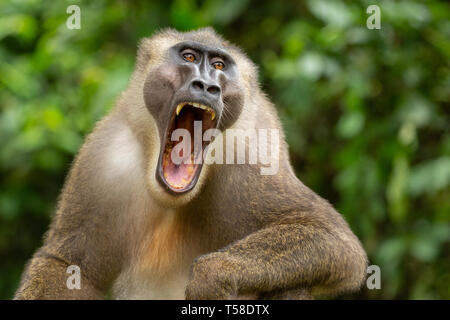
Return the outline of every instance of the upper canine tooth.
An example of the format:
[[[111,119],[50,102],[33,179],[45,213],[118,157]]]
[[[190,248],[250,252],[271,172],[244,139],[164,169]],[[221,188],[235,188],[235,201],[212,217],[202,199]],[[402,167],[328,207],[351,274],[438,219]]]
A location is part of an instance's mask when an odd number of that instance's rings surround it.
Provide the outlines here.
[[[212,115],[211,116],[211,120],[214,120],[216,115],[214,111],[211,110]]]
[[[178,116],[182,108],[184,107],[185,103],[182,103],[178,104],[178,105],[176,109],[176,115]]]

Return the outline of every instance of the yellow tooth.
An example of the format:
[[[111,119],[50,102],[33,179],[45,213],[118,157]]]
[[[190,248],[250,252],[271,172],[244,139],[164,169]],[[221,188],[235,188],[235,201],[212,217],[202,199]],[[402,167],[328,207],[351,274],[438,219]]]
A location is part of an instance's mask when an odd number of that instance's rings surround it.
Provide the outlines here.
[[[182,182],[185,184],[187,184],[189,181],[187,179],[183,178],[181,178]]]
[[[194,107],[199,108],[211,113],[211,120],[214,120],[216,116],[215,111],[211,108],[202,104],[194,102],[188,102],[186,103],[181,103],[177,106],[176,111],[176,115],[178,116],[184,106],[187,104],[194,106]]]
[[[185,104],[183,103],[181,103],[177,106],[176,111],[176,115],[178,116],[181,110],[184,106]]]

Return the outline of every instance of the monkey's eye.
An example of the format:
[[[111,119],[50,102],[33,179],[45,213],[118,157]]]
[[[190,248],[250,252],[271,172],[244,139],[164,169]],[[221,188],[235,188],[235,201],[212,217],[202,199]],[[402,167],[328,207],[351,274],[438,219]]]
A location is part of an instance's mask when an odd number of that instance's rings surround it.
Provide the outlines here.
[[[187,52],[185,53],[182,54],[182,55],[184,59],[185,60],[189,62],[194,62],[196,59],[195,55],[193,53]]]
[[[217,62],[213,62],[212,65],[213,65],[215,69],[220,70],[222,70],[225,66],[223,62],[221,61],[215,61]]]

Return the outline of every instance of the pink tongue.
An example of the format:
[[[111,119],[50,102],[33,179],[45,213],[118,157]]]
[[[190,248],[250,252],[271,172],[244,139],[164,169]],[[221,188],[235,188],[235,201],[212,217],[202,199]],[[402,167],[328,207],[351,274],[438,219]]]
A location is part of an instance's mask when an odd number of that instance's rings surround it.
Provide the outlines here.
[[[179,188],[183,188],[187,186],[191,180],[194,172],[194,164],[185,164],[183,163],[177,166],[172,163],[168,165],[165,171],[165,177],[167,182],[174,187]]]

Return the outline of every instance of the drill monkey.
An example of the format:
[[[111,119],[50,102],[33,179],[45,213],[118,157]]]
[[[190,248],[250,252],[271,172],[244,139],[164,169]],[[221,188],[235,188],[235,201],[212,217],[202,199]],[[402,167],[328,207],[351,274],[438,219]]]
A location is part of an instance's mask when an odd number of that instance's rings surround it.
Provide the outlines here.
[[[202,133],[211,128],[224,132],[229,129],[282,129],[274,107],[259,87],[256,67],[238,48],[224,40],[210,28],[185,33],[166,29],[141,42],[135,69],[127,89],[120,97],[114,109],[98,123],[86,140],[75,160],[62,191],[55,215],[41,247],[27,264],[15,299],[101,299],[108,293],[118,299],[226,299],[233,298],[290,299],[310,298],[318,294],[335,294],[357,290],[365,278],[367,259],[363,248],[342,217],[331,205],[308,188],[295,176],[289,160],[287,146],[282,135],[279,141],[279,168],[275,175],[262,175],[258,164],[175,164],[170,156],[176,146],[171,139],[175,129],[184,129],[192,133],[195,121],[202,121]],[[81,289],[68,289],[66,269],[71,265],[78,265],[81,271]],[[207,142],[201,146],[207,152]]]

